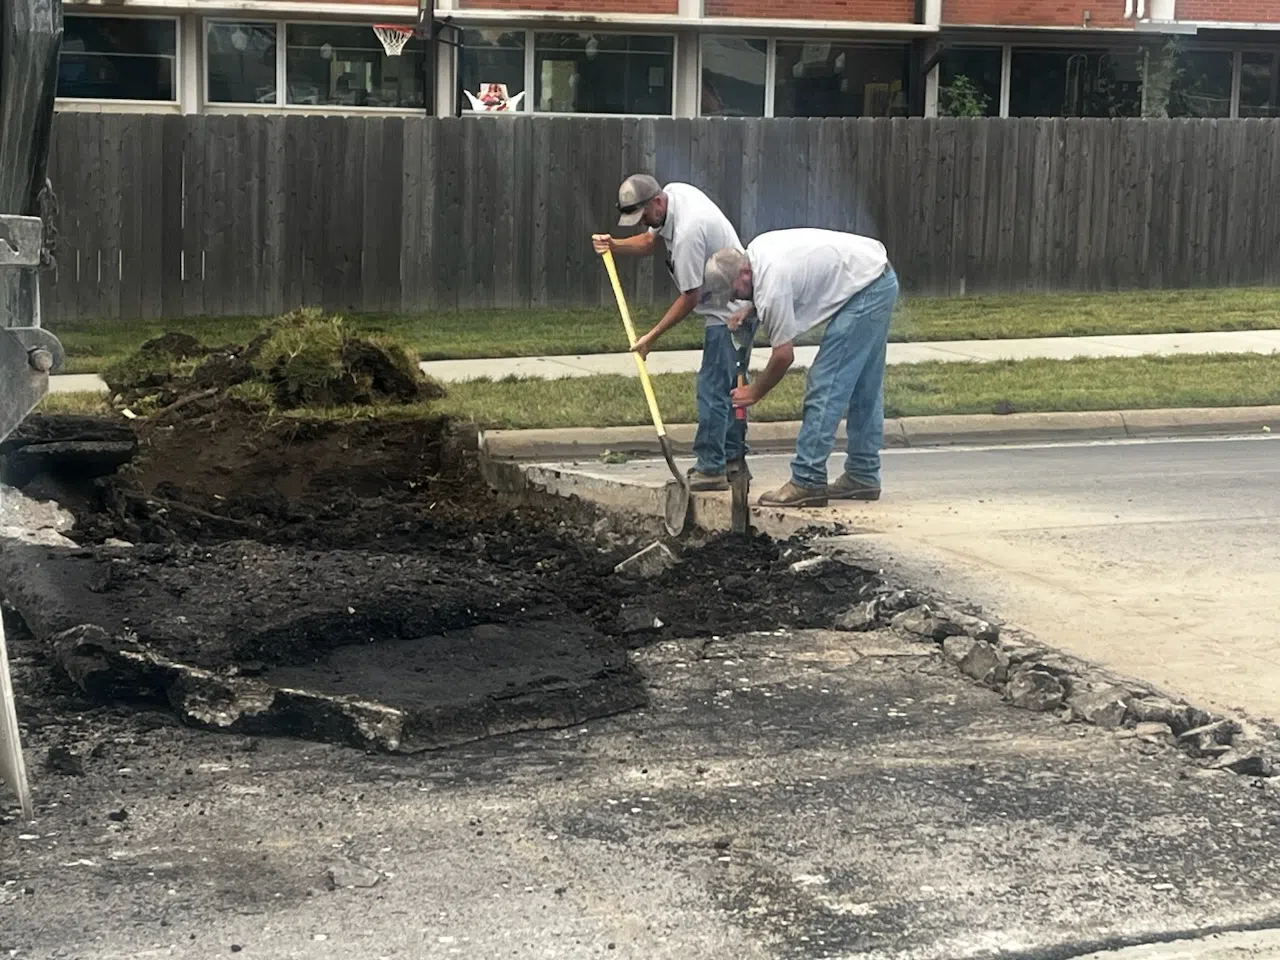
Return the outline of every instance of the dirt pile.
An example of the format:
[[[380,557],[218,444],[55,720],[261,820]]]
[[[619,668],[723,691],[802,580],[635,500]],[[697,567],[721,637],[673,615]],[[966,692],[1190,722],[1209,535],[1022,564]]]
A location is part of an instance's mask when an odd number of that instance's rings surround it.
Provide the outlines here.
[[[272,321],[247,343],[209,347],[186,333],[169,332],[145,342],[135,353],[107,367],[102,374],[112,393],[124,402],[153,412],[200,401],[234,399],[248,405],[286,411],[307,408],[412,404],[444,396],[444,388],[422,374],[414,357],[401,345],[389,339],[355,335],[339,316],[326,316],[315,310],[298,310]]]
[[[834,562],[793,571],[792,565],[813,555],[801,545],[726,536],[676,545],[680,563],[652,580],[619,577],[613,567],[653,536],[652,530],[626,526],[580,502],[500,499],[480,477],[474,430],[411,405],[400,416],[283,416],[274,400],[256,401],[244,390],[269,381],[299,399],[323,379],[302,376],[263,344],[246,353],[210,350],[171,334],[141,352],[170,359],[131,381],[159,411],[134,421],[36,417],[0,464],[25,460],[22,471],[6,468],[28,496],[56,500],[75,514],[77,550],[0,542],[0,590],[68,675],[95,697],[168,703],[190,724],[245,733],[283,733],[393,751],[424,749],[500,732],[573,723],[642,705],[645,687],[622,650],[666,637],[831,624],[837,614],[879,587],[869,572]],[[129,452],[123,467],[91,470],[66,452],[87,436]],[[392,397],[397,381],[349,341],[346,369],[364,369],[361,389]],[[42,444],[63,443],[62,456],[22,454]]]

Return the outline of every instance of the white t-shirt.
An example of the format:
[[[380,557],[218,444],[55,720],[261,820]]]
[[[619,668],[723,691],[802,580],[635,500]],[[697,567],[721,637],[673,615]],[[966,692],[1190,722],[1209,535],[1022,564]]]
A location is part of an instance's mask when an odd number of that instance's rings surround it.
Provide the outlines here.
[[[813,228],[797,228],[767,232],[756,237],[745,250],[752,269],[755,310],[772,346],[788,343],[809,329],[831,318],[850,298],[880,277],[888,265],[887,250],[878,240],[853,234]]]
[[[664,187],[668,202],[666,219],[661,228],[649,228],[664,240],[666,249],[666,265],[681,292],[698,289],[702,286],[705,263],[714,253],[727,247],[743,250],[735,229],[719,207],[699,189],[688,184],[673,182]],[[701,303],[694,309],[709,325],[722,324],[742,303],[719,304]]]

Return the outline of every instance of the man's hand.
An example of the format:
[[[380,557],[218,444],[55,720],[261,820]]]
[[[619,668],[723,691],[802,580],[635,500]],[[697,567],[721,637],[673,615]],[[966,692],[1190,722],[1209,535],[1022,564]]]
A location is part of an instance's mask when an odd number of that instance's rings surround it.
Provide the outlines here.
[[[636,353],[642,358],[646,359],[656,340],[651,333],[638,338],[631,350]]]
[[[592,242],[594,251],[599,254],[614,250],[615,246],[615,240],[610,234],[592,234]]]
[[[731,314],[726,320],[726,324],[731,331],[736,331],[754,311],[754,306],[750,305]]]
[[[756,384],[752,383],[744,386],[734,388],[731,392],[731,401],[733,406],[738,407],[749,407],[760,401],[764,396],[758,393]]]

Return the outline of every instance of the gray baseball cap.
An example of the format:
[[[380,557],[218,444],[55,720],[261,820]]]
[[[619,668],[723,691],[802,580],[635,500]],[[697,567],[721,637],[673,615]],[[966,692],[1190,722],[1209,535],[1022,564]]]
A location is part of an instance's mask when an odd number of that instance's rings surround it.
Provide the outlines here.
[[[735,299],[733,285],[747,260],[746,253],[732,247],[727,247],[716,252],[706,261],[701,289],[702,300],[720,305]]]
[[[654,177],[644,174],[633,174],[622,183],[618,192],[618,208],[621,214],[619,221],[619,226],[634,226],[639,222],[643,214],[643,206],[661,192],[661,187]]]

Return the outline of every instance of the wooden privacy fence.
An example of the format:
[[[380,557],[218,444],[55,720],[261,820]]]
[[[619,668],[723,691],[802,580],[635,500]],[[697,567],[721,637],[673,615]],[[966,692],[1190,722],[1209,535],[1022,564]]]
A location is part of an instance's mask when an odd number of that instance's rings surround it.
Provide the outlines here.
[[[63,113],[56,117],[50,173],[59,198],[59,270],[44,281],[46,319],[274,314],[302,304],[358,312],[609,304],[611,295],[588,234],[613,227],[617,184],[638,170],[698,185],[720,204],[746,241],[765,230],[806,224],[872,234],[885,242],[907,290],[934,293],[1280,284],[1280,121],[797,119],[751,120],[164,116]],[[674,288],[659,260],[621,261],[627,291],[639,304],[670,299]]]

